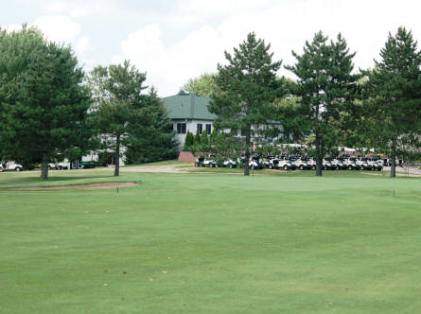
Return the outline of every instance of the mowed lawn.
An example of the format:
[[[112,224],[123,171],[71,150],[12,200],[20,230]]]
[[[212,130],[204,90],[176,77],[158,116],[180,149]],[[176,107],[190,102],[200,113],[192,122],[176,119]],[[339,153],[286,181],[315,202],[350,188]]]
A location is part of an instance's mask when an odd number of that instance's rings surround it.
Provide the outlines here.
[[[12,191],[16,187],[40,184],[33,174],[0,174],[0,313],[301,313],[421,313],[421,180],[408,178],[366,177],[254,176],[247,178],[237,175],[219,174],[125,174],[118,180],[141,181],[140,185],[128,189],[88,191]],[[113,181],[108,172],[80,171],[69,177],[57,172],[48,184],[64,184],[97,181]]]

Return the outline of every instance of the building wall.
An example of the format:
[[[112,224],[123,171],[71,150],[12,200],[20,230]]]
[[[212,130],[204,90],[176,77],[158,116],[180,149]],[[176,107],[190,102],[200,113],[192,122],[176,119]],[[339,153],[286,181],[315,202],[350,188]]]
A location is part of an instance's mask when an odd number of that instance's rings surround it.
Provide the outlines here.
[[[195,135],[198,133],[198,124],[202,124],[202,132],[207,130],[206,129],[206,125],[211,125],[211,130],[212,132],[214,127],[213,125],[213,121],[205,120],[174,120],[173,123],[173,129],[176,133],[176,138],[179,144],[179,149],[182,150],[184,146],[187,132],[189,132]],[[177,124],[179,124],[180,123],[184,123],[186,124],[186,128],[185,133],[177,133],[178,129]]]

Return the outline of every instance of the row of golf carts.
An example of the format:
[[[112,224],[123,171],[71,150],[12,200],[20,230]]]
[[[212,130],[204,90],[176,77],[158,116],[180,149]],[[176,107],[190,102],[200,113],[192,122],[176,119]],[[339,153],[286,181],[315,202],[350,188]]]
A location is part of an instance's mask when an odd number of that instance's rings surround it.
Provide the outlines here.
[[[63,170],[78,169],[82,169],[95,168],[98,164],[94,161],[80,161],[74,162],[62,161],[64,162],[54,163],[49,163],[48,167],[49,167],[50,170]],[[0,162],[0,172],[9,172],[13,171],[15,172],[19,172],[24,170],[24,165],[17,163],[13,161],[9,161],[7,162]],[[28,170],[26,167],[25,169]],[[37,166],[40,167],[40,165]]]
[[[292,156],[288,156],[284,155],[280,156],[269,156],[253,155],[249,161],[249,167],[252,169],[261,169],[266,168],[270,169],[291,170],[316,170],[316,161],[314,157]],[[383,167],[389,165],[389,160],[378,157],[365,157],[341,156],[340,157],[330,158],[328,157],[323,159],[323,170],[360,170],[381,171]],[[209,157],[200,157],[196,159],[195,164],[196,167],[225,167],[230,168],[243,167],[245,161],[244,157],[233,159],[229,158],[223,159],[218,159],[214,156],[210,155]],[[401,160],[396,163],[401,165]]]

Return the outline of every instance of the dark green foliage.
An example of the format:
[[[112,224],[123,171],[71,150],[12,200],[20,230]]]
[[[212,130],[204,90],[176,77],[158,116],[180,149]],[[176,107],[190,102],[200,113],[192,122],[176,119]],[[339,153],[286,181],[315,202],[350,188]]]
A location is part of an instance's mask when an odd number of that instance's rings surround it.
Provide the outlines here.
[[[202,147],[207,147],[209,145],[210,141],[208,134],[204,131],[200,134],[200,145],[202,145]]]
[[[97,125],[104,138],[103,143],[107,145],[103,148],[112,150],[114,154],[115,170],[115,176],[119,176],[119,160],[122,156],[121,151],[122,146],[127,147],[127,162],[131,163],[174,158],[176,145],[170,123],[165,113],[161,102],[153,89],[149,94],[142,93],[145,89],[144,83],[146,78],[145,74],[139,71],[126,60],[123,64],[106,67],[98,66],[91,72],[90,83],[96,100],[95,113]]]
[[[217,127],[222,128],[228,128],[232,130],[243,130],[245,137],[245,156],[247,160],[250,156],[251,144],[251,129],[253,125],[257,125],[266,124],[269,119],[273,118],[274,107],[273,103],[276,97],[279,96],[281,90],[276,75],[281,65],[280,61],[272,62],[273,55],[270,51],[270,45],[266,45],[263,39],[258,39],[254,33],[250,33],[247,38],[238,48],[234,48],[234,53],[232,54],[225,52],[225,56],[227,60],[227,65],[218,64],[218,74],[216,78],[216,86],[215,91],[212,96],[210,111],[218,115],[216,123]],[[249,175],[248,163],[246,162],[244,166],[244,175]]]
[[[300,98],[299,106],[293,109],[300,116],[304,126],[314,134],[316,150],[317,168],[316,175],[322,175],[322,159],[325,153],[337,143],[342,114],[348,110],[353,104],[356,92],[356,86],[357,76],[352,74],[353,68],[352,59],[356,53],[350,53],[345,40],[339,33],[335,42],[330,40],[320,32],[314,36],[312,43],[306,42],[302,56],[292,52],[297,61],[294,66],[286,67],[290,70],[298,77],[298,83],[297,94]]]
[[[279,81],[282,85],[285,92],[284,96],[275,100],[275,116],[278,116],[277,120],[282,121],[282,130],[275,135],[283,135],[280,139],[280,143],[297,143],[307,138],[311,131],[306,120],[301,113],[301,99],[298,95],[298,85],[295,81],[282,77]]]
[[[185,141],[184,150],[185,151],[191,151],[193,147],[194,143],[194,136],[191,132],[187,132]]]
[[[119,170],[121,154],[121,146],[126,144],[130,124],[141,115],[141,106],[145,97],[142,93],[144,89],[145,74],[140,72],[126,60],[122,65],[110,65],[109,67],[97,66],[91,73],[89,82],[96,102],[94,108],[96,124],[103,137],[102,144],[105,145],[104,150],[113,150],[114,156],[115,168],[114,175],[119,177]]]
[[[409,148],[415,149],[420,140],[421,120],[421,55],[411,32],[401,27],[393,37],[390,33],[384,48],[380,52],[381,60],[377,62],[374,70],[366,73],[368,80],[366,84],[367,99],[364,110],[365,123],[369,126],[370,130],[365,130],[366,136],[374,146],[386,150],[389,154],[392,161],[391,176],[395,176],[395,166],[394,162],[397,154],[401,154]]]
[[[177,145],[172,128],[171,122],[167,116],[161,101],[153,88],[144,100],[142,106],[142,110],[138,111],[138,115],[129,123],[128,136],[126,142],[127,151],[126,152],[126,162],[129,164],[135,164],[155,161],[168,160],[173,159],[177,157]]]
[[[89,147],[91,132],[87,125],[88,109],[90,105],[90,95],[87,87],[83,85],[84,74],[79,66],[76,58],[70,48],[46,41],[41,33],[35,29],[24,26],[21,31],[13,32],[0,31],[0,136],[3,158],[12,159],[29,163],[42,162],[42,178],[48,179],[48,162],[55,159],[59,155],[73,157],[80,157]]]
[[[194,144],[200,144],[201,140],[201,135],[200,133],[196,133],[196,135],[194,137]]]

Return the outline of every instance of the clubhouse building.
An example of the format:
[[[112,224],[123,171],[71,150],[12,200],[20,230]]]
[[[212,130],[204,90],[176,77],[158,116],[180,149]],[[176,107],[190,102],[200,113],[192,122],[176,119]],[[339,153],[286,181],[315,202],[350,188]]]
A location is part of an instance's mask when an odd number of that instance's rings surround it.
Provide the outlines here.
[[[198,96],[181,91],[176,95],[162,98],[164,106],[167,111],[168,115],[172,122],[173,128],[176,134],[177,140],[181,149],[184,145],[187,132],[194,134],[205,132],[210,135],[214,127],[214,122],[217,116],[209,112],[208,108],[210,101],[210,97]]]

